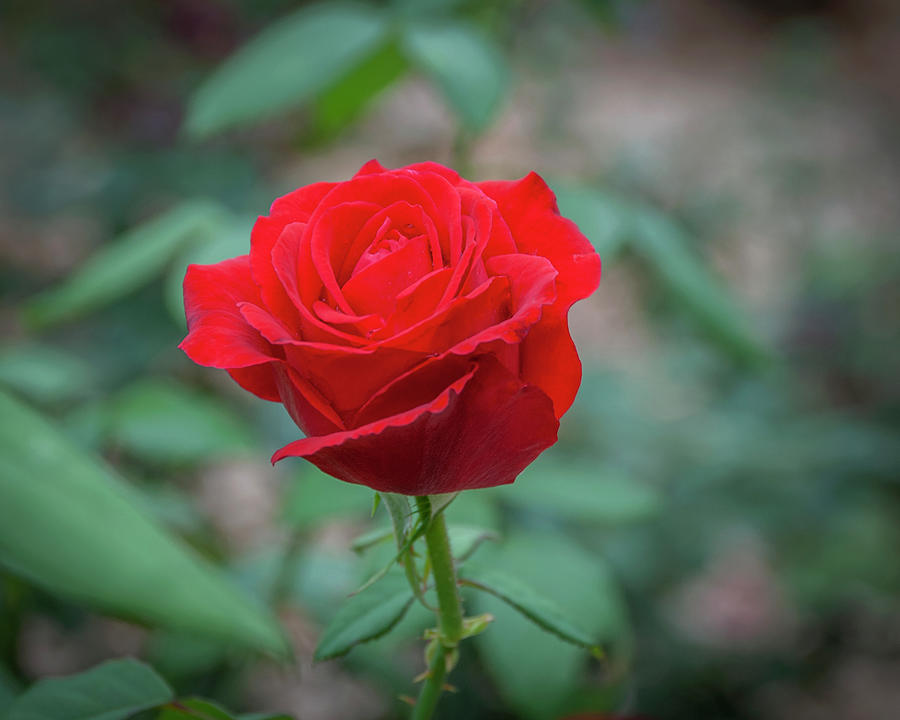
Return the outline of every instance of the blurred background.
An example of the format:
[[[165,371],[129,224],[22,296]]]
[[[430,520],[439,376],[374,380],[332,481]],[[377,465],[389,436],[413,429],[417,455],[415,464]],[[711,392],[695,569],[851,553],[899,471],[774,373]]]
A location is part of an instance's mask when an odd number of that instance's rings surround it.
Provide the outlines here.
[[[84,670],[107,658],[134,655],[147,660],[181,694],[208,697],[237,712],[279,711],[303,720],[398,719],[422,665],[420,634],[431,618],[415,607],[392,633],[334,662],[311,663],[315,642],[342,599],[385,561],[384,547],[357,554],[353,538],[389,523],[382,509],[371,518],[372,492],[335,481],[296,461],[269,466],[270,453],[298,435],[282,408],[244,394],[221,372],[196,367],[175,347],[185,333],[180,284],[188,262],[212,262],[247,252],[251,222],[280,194],[313,181],[346,179],[373,156],[389,167],[430,159],[452,165],[474,180],[515,178],[537,169],[557,192],[561,210],[594,242],[605,264],[599,292],[573,309],[571,323],[584,363],[583,389],[561,428],[560,439],[513,486],[465,493],[447,510],[457,543],[473,550],[489,530],[503,540],[479,545],[476,554],[530,581],[608,644],[603,662],[538,630],[499,603],[469,596],[468,609],[497,615],[496,624],[466,647],[439,717],[549,720],[583,712],[673,719],[884,720],[900,709],[900,387],[897,374],[900,193],[900,6],[891,0],[402,0],[354,4],[223,0],[112,1],[5,0],[0,7],[0,324],[0,711],[34,679]],[[295,665],[269,660],[275,613],[292,641]]]

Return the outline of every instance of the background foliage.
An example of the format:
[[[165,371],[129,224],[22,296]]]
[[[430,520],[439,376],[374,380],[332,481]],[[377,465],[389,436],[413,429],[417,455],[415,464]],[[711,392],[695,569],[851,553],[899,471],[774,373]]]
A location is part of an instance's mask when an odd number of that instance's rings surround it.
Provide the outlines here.
[[[175,349],[184,331],[180,288],[185,266],[245,253],[252,221],[276,195],[307,182],[344,179],[371,156],[390,166],[436,158],[480,180],[541,171],[605,261],[601,290],[572,314],[585,365],[584,386],[553,447],[512,486],[466,493],[447,509],[454,546],[474,580],[488,566],[535,587],[606,644],[602,661],[534,626],[497,598],[466,595],[471,612],[491,612],[498,620],[465,651],[441,717],[552,719],[583,711],[665,718],[884,718],[897,706],[900,513],[897,374],[897,118],[898,16],[889,2],[664,3],[612,0],[307,3],[198,0],[60,3],[11,0],[0,7],[0,324],[0,718],[80,717],[226,718],[278,711],[304,718],[400,718],[422,664],[418,638],[430,619],[389,576],[339,611],[345,597],[391,557],[391,545],[357,541],[382,537],[390,519],[366,490],[341,484],[298,462],[271,469],[265,459],[297,432],[282,410],[237,391],[221,374],[195,367]],[[396,629],[331,663],[312,664],[313,650],[330,657],[396,623]],[[353,615],[354,638],[324,630],[338,611]]]

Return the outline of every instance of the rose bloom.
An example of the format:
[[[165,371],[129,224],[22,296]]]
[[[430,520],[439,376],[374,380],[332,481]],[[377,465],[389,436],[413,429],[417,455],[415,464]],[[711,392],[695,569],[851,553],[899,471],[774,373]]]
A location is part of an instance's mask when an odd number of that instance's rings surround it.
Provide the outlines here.
[[[567,313],[572,303],[591,294],[600,280],[600,258],[575,224],[559,215],[553,193],[535,172],[518,181],[467,182],[452,170],[431,162],[390,170],[371,160],[350,181],[307,185],[274,201],[269,215],[259,218],[252,231],[249,254],[212,265],[190,265],[183,283],[188,334],[180,347],[199,365],[226,369],[238,384],[263,399],[281,403],[305,435],[276,452],[272,462],[291,456],[303,457],[334,477],[382,491],[419,496],[507,484],[557,438],[559,419],[572,404],[581,379],[581,365],[567,327]]]

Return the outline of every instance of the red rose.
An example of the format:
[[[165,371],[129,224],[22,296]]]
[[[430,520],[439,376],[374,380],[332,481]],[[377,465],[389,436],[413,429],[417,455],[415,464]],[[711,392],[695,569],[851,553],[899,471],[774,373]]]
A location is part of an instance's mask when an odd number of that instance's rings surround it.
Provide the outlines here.
[[[519,181],[470,183],[448,168],[429,162],[389,171],[371,160],[348,182],[311,184],[274,201],[269,216],[259,218],[252,232],[250,254],[212,265],[188,267],[184,287],[188,334],[180,347],[198,364],[225,369],[242,387],[267,400],[281,402],[306,436],[277,451],[272,462],[291,456],[302,456],[336,478],[382,490],[416,496],[507,484],[557,438],[558,419],[571,405],[581,379],[581,365],[567,328],[567,311],[574,301],[588,296],[599,282],[600,258],[574,224],[558,214],[554,194],[534,172]]]

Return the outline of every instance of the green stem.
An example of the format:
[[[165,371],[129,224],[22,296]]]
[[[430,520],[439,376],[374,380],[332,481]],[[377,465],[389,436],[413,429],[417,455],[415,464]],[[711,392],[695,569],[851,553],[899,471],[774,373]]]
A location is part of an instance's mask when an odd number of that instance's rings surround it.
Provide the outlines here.
[[[442,691],[446,672],[445,650],[442,646],[438,646],[429,666],[428,674],[423,683],[420,693],[413,711],[412,720],[429,720],[432,716]]]
[[[432,716],[444,686],[444,680],[447,673],[448,657],[455,657],[456,647],[463,636],[463,615],[454,562],[443,512],[432,517],[424,534],[438,601],[437,617],[438,623],[438,636],[421,691],[413,712],[412,720],[429,720]],[[417,497],[416,502],[420,513],[427,517],[431,515],[431,503],[427,497]]]
[[[444,647],[450,649],[455,648],[463,634],[463,615],[455,568],[450,546],[444,514],[440,512],[430,523],[425,533],[425,538],[432,569],[439,608],[438,617],[439,634]],[[425,498],[416,498],[420,511],[430,513],[430,502]]]

